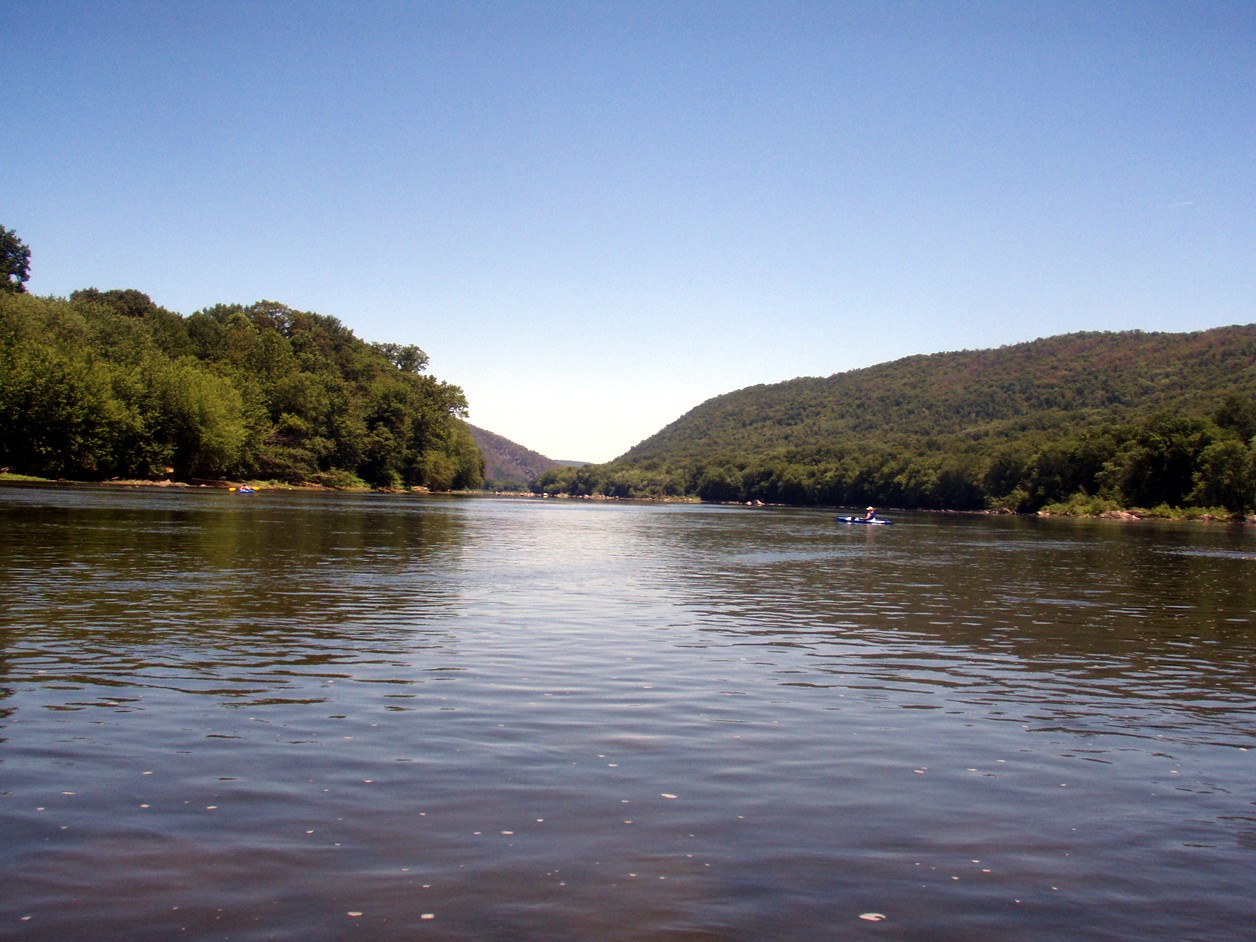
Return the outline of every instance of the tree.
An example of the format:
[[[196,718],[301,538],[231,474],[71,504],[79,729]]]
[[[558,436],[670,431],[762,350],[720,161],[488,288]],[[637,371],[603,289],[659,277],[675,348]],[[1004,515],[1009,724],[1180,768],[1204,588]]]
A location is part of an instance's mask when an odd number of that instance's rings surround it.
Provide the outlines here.
[[[18,237],[14,231],[0,226],[0,291],[12,293],[25,293],[25,282],[29,279],[30,249]]]
[[[1256,437],[1256,398],[1246,397],[1232,393],[1214,415],[1214,421],[1219,427],[1235,431],[1243,441],[1247,442]]]
[[[1252,452],[1242,443],[1233,438],[1208,445],[1201,453],[1194,479],[1195,487],[1191,495],[1194,502],[1205,507],[1219,506],[1235,513],[1243,513],[1256,504],[1256,452]]]
[[[429,361],[428,355],[418,347],[414,345],[402,345],[395,343],[372,343],[372,347],[382,353],[399,370],[409,373],[422,373],[426,368]]]
[[[1164,411],[1153,415],[1106,465],[1102,477],[1107,485],[1114,486],[1119,497],[1127,506],[1153,508],[1159,505],[1181,508],[1195,485],[1194,474],[1199,456],[1211,442],[1208,430],[1210,426],[1203,419]]]
[[[116,289],[103,292],[95,288],[73,291],[70,296],[71,301],[88,303],[93,302],[104,305],[124,316],[136,318],[143,318],[160,309],[147,294],[134,289]]]

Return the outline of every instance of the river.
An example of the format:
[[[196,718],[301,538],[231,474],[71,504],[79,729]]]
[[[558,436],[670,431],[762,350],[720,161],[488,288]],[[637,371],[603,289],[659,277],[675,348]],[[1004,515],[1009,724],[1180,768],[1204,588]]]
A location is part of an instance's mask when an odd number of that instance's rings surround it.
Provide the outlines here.
[[[796,940],[1250,940],[1256,921],[1256,538],[1250,526],[900,514],[894,527],[838,526],[832,511],[390,495],[24,486],[0,486],[0,880],[0,938],[38,940]]]

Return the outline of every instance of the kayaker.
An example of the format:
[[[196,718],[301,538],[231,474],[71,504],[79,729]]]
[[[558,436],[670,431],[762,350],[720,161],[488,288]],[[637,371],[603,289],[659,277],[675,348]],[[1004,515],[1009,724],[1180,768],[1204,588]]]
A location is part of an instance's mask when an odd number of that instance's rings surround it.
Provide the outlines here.
[[[866,514],[861,519],[869,521],[875,518],[876,514],[876,508],[871,506],[866,508]]]

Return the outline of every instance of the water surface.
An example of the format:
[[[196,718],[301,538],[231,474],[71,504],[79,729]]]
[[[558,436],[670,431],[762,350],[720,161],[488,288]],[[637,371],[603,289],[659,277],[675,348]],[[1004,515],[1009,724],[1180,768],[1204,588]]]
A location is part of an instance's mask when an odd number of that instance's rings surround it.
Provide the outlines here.
[[[0,938],[404,940],[1248,939],[1256,922],[1256,538],[1244,527],[901,515],[896,528],[841,527],[824,511],[395,496],[0,487],[0,826]]]

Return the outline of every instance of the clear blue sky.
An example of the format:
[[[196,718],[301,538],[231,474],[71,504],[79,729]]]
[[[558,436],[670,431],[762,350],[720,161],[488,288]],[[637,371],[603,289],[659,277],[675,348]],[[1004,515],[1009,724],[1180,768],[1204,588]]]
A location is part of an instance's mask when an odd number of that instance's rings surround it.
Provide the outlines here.
[[[1253,2],[549,2],[75,2],[3,0],[0,45],[7,93],[0,142],[0,219],[33,249],[30,291],[63,296],[78,288],[135,288],[182,315],[219,302],[271,300],[337,317],[364,339],[418,344],[431,355],[430,372],[466,390],[473,422],[558,459],[609,460],[714,394],[803,375],[826,375],[918,353],[997,346],[1075,330],[1188,330],[1256,321],[1256,6]]]

